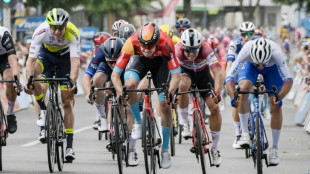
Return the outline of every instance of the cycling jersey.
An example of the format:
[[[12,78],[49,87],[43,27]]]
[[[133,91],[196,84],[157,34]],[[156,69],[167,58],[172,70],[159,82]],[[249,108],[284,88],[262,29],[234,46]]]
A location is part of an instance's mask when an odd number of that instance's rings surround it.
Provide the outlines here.
[[[188,60],[186,56],[185,57],[183,49],[183,45],[180,41],[175,47],[176,47],[176,56],[178,59],[181,67],[183,67],[187,69],[189,69],[196,72],[202,71],[204,69],[208,66],[210,66],[211,70],[216,67],[220,67],[220,66],[219,62],[214,53],[212,49],[209,45],[208,43],[204,42],[201,43],[201,46],[197,58],[193,61]]]
[[[0,26],[0,42],[1,40],[0,49],[0,55],[2,55],[6,54],[6,57],[12,54],[16,54],[15,47],[14,48],[14,43],[9,30],[5,27]],[[3,59],[3,56],[1,56],[1,59]]]
[[[172,74],[180,72],[179,64],[175,56],[175,51],[173,43],[171,39],[168,35],[161,31],[160,32],[160,37],[158,42],[156,46],[156,49],[152,56],[147,58],[148,59],[155,59],[161,57],[165,57],[168,61],[168,67]],[[130,38],[128,38],[123,47],[120,55],[115,66],[114,71],[118,72],[120,74],[122,73],[126,66],[131,56],[135,55],[139,55],[138,56],[134,56],[135,59],[142,57],[144,57],[141,50],[139,41],[138,40],[138,33],[140,32],[136,31]]]
[[[68,52],[70,52],[70,57],[80,57],[80,40],[79,31],[76,27],[75,25],[70,22],[67,24],[63,38],[63,39],[59,40],[55,40],[51,33],[50,28],[50,26],[46,21],[39,25],[39,26],[35,31],[33,35],[29,53],[29,57],[38,58],[38,56],[40,49],[42,45],[50,52],[64,54]]]
[[[89,64],[89,65],[85,73],[86,74],[87,74],[91,77],[93,77],[97,70],[99,65],[101,62],[105,62],[106,64],[105,55],[103,51],[104,48],[102,47],[105,45],[101,44],[97,50],[93,58]]]
[[[292,78],[289,72],[289,70],[284,60],[283,59],[284,56],[280,47],[274,42],[272,40],[266,39],[270,42],[272,50],[272,54],[270,60],[268,64],[266,64],[265,68],[271,67],[276,64],[278,72],[283,82],[288,81],[292,81]],[[253,41],[253,40],[247,42],[244,46],[244,47],[240,52],[237,58],[232,65],[232,66],[228,74],[226,79],[226,83],[230,81],[235,83],[235,79],[239,72],[245,62],[249,62],[253,65],[253,61],[250,55],[251,45],[252,47]]]
[[[234,62],[235,60],[235,59],[239,53],[243,46],[242,43],[242,38],[239,36],[235,38],[230,42],[227,54],[227,62],[230,61]],[[257,36],[254,36],[253,39],[254,40],[260,37]]]

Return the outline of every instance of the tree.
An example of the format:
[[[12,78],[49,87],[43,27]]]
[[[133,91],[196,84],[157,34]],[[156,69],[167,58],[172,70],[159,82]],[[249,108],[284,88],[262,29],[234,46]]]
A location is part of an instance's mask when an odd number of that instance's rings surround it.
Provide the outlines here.
[[[192,10],[191,7],[191,0],[183,0],[183,9],[185,17],[189,19],[190,21],[191,17]]]
[[[306,10],[309,14],[310,12],[310,1],[308,0],[273,0],[273,2],[281,3],[287,5],[298,4],[298,9],[296,10],[300,11],[303,7],[305,3]]]
[[[41,1],[42,8],[42,12],[45,13],[54,8],[62,8],[70,13],[71,12],[71,8],[81,4],[86,0],[60,0],[62,1],[52,0],[48,1],[44,0],[27,0],[27,4],[28,6],[32,6],[36,7],[38,6],[40,1]]]
[[[254,14],[258,9],[260,5],[259,6],[260,0],[258,0],[256,1],[256,5],[254,6],[252,6],[252,1],[254,0],[249,0],[249,6],[244,6],[244,3],[243,5],[244,0],[238,0],[240,4],[240,8],[242,12],[244,22],[245,21],[254,21]],[[248,12],[248,15],[246,15],[246,12]]]

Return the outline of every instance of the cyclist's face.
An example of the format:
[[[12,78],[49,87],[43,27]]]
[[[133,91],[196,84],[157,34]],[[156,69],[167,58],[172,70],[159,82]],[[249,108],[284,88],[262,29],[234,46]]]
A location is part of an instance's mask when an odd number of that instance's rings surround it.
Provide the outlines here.
[[[60,40],[62,39],[65,32],[65,30],[66,26],[64,25],[60,26],[56,26],[50,25],[51,33],[55,40]]]
[[[151,57],[155,51],[156,49],[156,45],[150,47],[146,47],[141,45],[140,47],[143,55],[146,57]]]
[[[253,39],[254,33],[255,32],[241,32],[242,41],[242,45],[243,45],[248,41]]]
[[[189,48],[183,47],[183,51],[185,56],[186,56],[189,61],[194,61],[197,57],[199,54],[199,52],[200,48]]]

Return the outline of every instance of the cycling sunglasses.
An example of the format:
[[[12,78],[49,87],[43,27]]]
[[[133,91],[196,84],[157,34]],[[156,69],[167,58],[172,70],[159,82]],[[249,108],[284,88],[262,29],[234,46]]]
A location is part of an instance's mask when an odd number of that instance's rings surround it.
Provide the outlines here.
[[[50,25],[50,28],[54,31],[56,31],[58,29],[60,31],[61,31],[67,26],[65,25]]]
[[[146,49],[150,50],[156,47],[156,43],[155,45],[146,46],[141,44],[139,45],[144,49]]]
[[[247,37],[245,36],[252,37],[254,33],[252,32],[242,32],[241,35],[243,37]]]
[[[183,48],[184,52],[189,53],[198,53],[200,49],[201,48]]]

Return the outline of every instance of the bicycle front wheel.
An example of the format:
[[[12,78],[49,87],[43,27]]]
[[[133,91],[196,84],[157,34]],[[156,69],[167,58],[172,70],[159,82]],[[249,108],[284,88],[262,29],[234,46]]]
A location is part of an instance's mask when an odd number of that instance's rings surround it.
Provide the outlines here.
[[[120,117],[121,117],[120,113],[117,107],[113,107],[112,111],[113,115],[113,117],[112,115],[113,120],[115,135],[116,150],[117,158],[119,173],[122,174],[123,172],[123,162],[122,164],[123,156],[123,151],[122,134],[122,127],[120,121],[121,121]]]
[[[47,146],[47,150],[48,160],[49,170],[52,174],[54,170],[54,166],[56,158],[56,137],[55,116],[56,112],[55,111],[55,105],[50,102],[49,102],[47,107],[46,120],[46,130]]]
[[[263,168],[262,163],[263,165],[262,160],[262,144],[261,129],[260,118],[258,114],[256,114],[255,123],[255,132],[256,138],[255,142],[256,146],[256,162],[257,174],[261,174],[263,173],[262,170],[262,166]]]
[[[146,174],[156,174],[156,164],[155,145],[155,134],[154,123],[151,118],[150,114],[148,110],[144,110],[143,112],[143,116],[142,135],[142,141],[144,154],[144,158],[145,164]]]
[[[57,130],[56,149],[56,158],[57,162],[58,170],[61,171],[63,170],[64,162],[64,141],[63,141],[65,137],[65,132],[64,123],[62,119],[60,111],[58,111],[57,114]]]
[[[196,153],[198,153],[201,165],[202,171],[203,174],[206,174],[205,156],[204,152],[203,137],[203,133],[199,117],[199,113],[197,110],[194,112],[195,122],[195,143]]]

